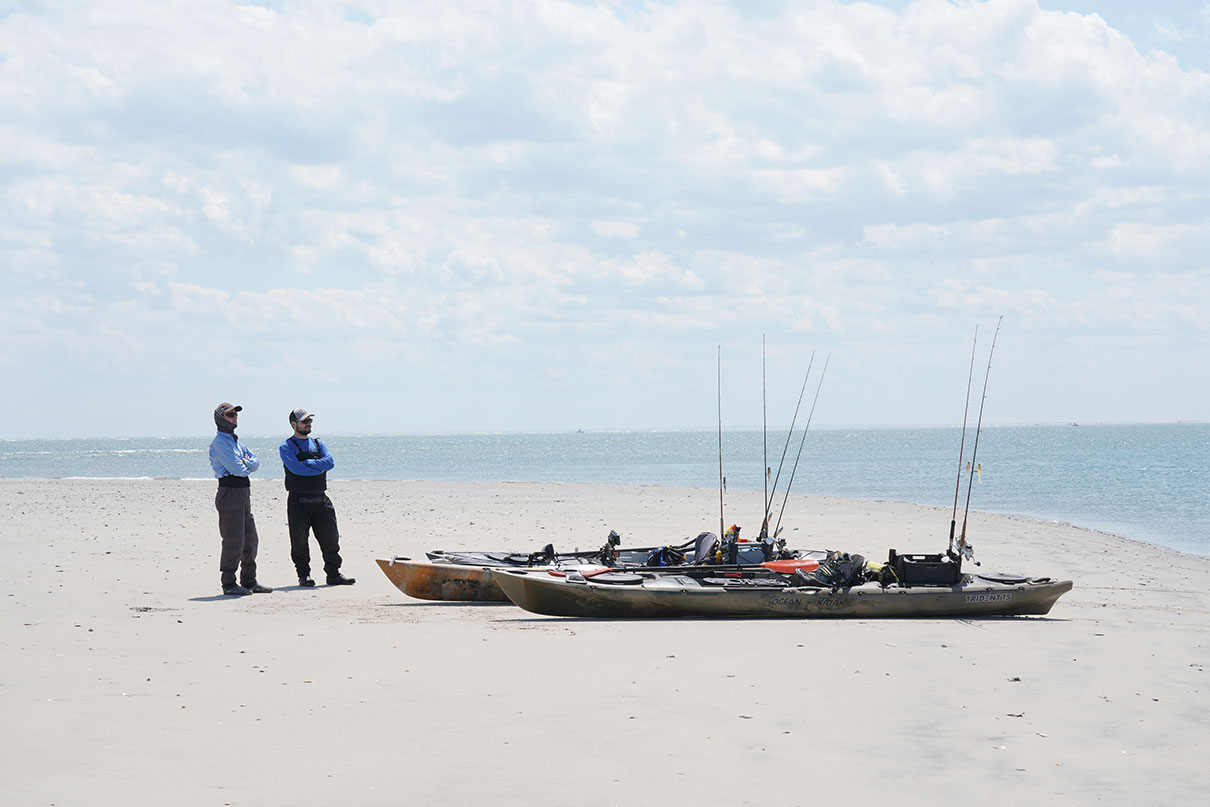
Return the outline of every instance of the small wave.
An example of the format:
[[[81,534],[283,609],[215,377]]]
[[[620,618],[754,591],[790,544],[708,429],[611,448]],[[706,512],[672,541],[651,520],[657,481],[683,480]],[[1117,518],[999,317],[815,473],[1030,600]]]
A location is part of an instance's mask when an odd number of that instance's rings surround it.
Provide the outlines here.
[[[94,449],[87,452],[89,456],[96,457],[114,455],[133,455],[146,454],[150,455],[167,454],[203,454],[207,453],[206,449],[196,448],[134,448],[132,449],[114,449],[110,450],[100,449]]]

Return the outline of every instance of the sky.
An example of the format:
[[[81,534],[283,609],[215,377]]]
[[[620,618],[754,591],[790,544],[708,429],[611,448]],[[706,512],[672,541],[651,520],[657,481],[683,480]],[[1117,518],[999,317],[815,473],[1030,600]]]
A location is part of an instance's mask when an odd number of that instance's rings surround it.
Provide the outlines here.
[[[1081,0],[701,2],[229,2],[98,0],[86,4],[0,0],[0,380],[9,403],[0,438],[208,435],[219,401],[244,405],[243,431],[264,436],[286,431],[291,407],[317,412],[316,434],[713,428],[789,423],[809,366],[808,406],[827,362],[814,423],[824,426],[961,424],[973,360],[973,408],[984,399],[986,424],[1210,420],[1210,2]]]

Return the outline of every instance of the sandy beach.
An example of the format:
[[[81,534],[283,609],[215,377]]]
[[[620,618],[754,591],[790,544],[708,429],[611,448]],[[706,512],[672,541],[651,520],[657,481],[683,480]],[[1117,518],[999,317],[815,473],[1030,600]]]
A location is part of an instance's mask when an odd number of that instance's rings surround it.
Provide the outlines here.
[[[602,621],[538,617],[506,604],[429,603],[404,597],[378,570],[373,559],[446,549],[596,548],[613,528],[631,545],[679,541],[718,525],[717,490],[520,483],[334,482],[330,491],[340,517],[345,573],[358,578],[355,587],[298,588],[290,562],[281,482],[254,482],[253,505],[260,534],[259,579],[278,591],[239,599],[220,596],[213,481],[4,481],[3,547],[10,558],[1,603],[0,707],[9,727],[0,740],[0,803],[8,805],[584,804],[804,805],[840,799],[914,804],[973,799],[982,804],[1193,804],[1210,802],[1210,595],[1210,561],[1092,531],[1024,518],[971,513],[969,534],[984,568],[1072,579],[1076,585],[1045,618],[875,621],[756,620]],[[888,549],[932,553],[945,548],[950,509],[800,496],[791,498],[785,534],[793,548],[836,548],[883,560]],[[727,520],[757,531],[760,492],[727,494]]]

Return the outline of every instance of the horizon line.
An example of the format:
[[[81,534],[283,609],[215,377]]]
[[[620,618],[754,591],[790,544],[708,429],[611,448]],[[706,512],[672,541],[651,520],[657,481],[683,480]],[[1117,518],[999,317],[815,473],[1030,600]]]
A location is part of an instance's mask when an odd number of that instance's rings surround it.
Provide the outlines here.
[[[393,432],[377,431],[349,431],[335,430],[324,434],[345,437],[416,437],[439,436],[528,435],[642,433],[677,432],[716,432],[718,427],[706,426],[680,427],[661,426],[657,427],[615,427],[539,429],[491,429],[412,431]],[[994,423],[982,428],[1061,427],[1199,425],[1209,424],[1210,420],[1175,420],[1171,421],[1089,421],[1082,423],[1074,421],[1019,421]],[[99,435],[0,437],[0,442],[74,440],[147,440],[212,439],[209,433],[169,435]],[[815,424],[813,428],[826,431],[851,430],[940,429],[961,429],[962,424]],[[723,428],[723,433],[762,431],[761,425],[741,424]],[[248,438],[263,439],[275,439],[281,432],[270,434],[250,434]],[[787,430],[785,425],[767,427],[769,431]],[[967,431],[974,431],[968,424]]]

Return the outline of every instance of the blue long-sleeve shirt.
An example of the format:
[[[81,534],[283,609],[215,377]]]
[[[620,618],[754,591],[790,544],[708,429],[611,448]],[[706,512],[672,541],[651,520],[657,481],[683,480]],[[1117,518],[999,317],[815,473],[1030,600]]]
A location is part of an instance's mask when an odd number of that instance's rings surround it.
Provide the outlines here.
[[[209,457],[215,477],[220,479],[227,475],[247,477],[259,469],[260,463],[255,454],[240,442],[232,434],[218,432],[210,445]]]
[[[280,457],[286,469],[299,476],[318,476],[334,468],[334,459],[326,446],[320,440],[312,438],[301,440],[291,436],[281,443],[279,450]],[[296,457],[299,452],[318,452],[319,458],[300,460]]]

